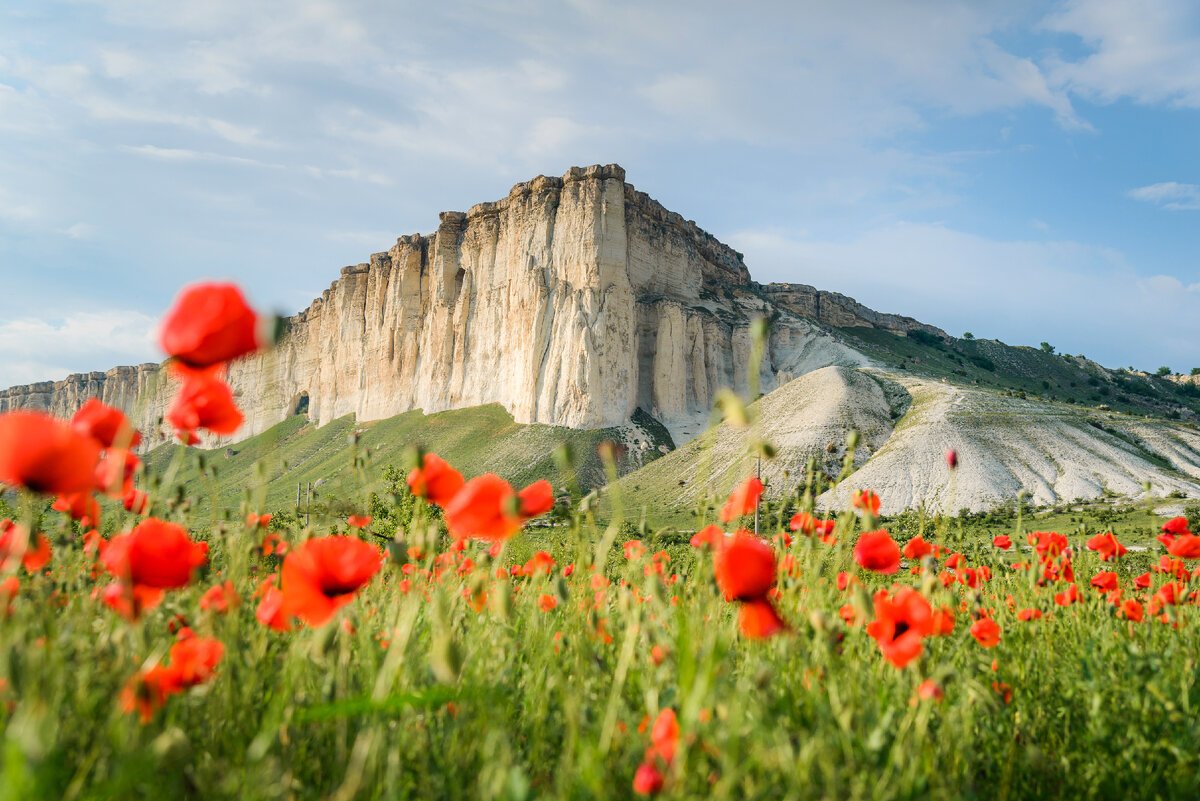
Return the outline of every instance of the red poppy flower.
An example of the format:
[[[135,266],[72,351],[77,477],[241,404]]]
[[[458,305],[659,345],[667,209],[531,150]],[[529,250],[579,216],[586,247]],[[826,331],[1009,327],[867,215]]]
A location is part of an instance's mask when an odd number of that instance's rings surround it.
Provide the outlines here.
[[[859,490],[854,493],[851,499],[852,506],[863,511],[868,513],[873,516],[877,516],[881,507],[881,501],[878,495],[870,490]]]
[[[240,604],[240,599],[232,581],[227,581],[222,584],[215,585],[205,592],[199,600],[199,605],[202,610],[209,611],[219,614],[223,614]]]
[[[936,636],[947,636],[953,633],[955,625],[955,613],[953,608],[949,606],[943,606],[938,609],[934,610],[932,614],[932,629],[931,633]]]
[[[1139,602],[1133,599],[1127,599],[1121,605],[1121,613],[1124,617],[1133,622],[1141,622],[1144,618],[1144,608]]]
[[[1108,532],[1095,535],[1086,541],[1086,545],[1088,549],[1098,553],[1102,561],[1109,561],[1121,557],[1127,553],[1127,548],[1118,541],[1114,533]]]
[[[142,724],[147,724],[152,720],[157,710],[164,706],[169,696],[180,691],[177,673],[166,666],[156,666],[137,673],[127,682],[120,695],[120,704],[123,711],[128,714],[137,713]]]
[[[552,485],[544,479],[536,481],[522,489],[517,495],[519,503],[518,508],[520,517],[526,520],[549,512],[554,507],[554,498]]]
[[[721,546],[724,538],[724,532],[720,527],[711,524],[698,531],[690,540],[690,545],[697,548],[702,547],[717,548]]]
[[[658,794],[662,790],[665,781],[663,775],[653,763],[645,762],[638,767],[633,780],[633,789],[636,794],[649,796]]]
[[[931,679],[926,679],[918,685],[917,695],[922,700],[930,700],[940,703],[944,697],[944,692],[942,688],[938,683]]]
[[[234,400],[231,390],[222,378],[206,373],[185,378],[180,389],[166,415],[166,419],[176,431],[179,438],[187,444],[197,444],[199,440],[195,432],[201,429],[220,435],[230,435],[237,431],[244,419]]]
[[[515,493],[510,485],[498,476],[487,473],[466,482],[462,488],[444,508],[444,517],[450,533],[456,538],[474,538],[492,541],[501,541],[511,537],[520,530],[522,522],[518,514],[518,504]]]
[[[1173,556],[1180,559],[1195,559],[1200,558],[1200,537],[1192,534],[1183,534],[1176,537],[1167,547],[1168,552]]]
[[[999,644],[1001,636],[1001,630],[999,625],[990,617],[984,617],[976,621],[970,628],[970,633],[982,647],[989,649],[995,647]]]
[[[1147,572],[1135,577],[1134,584],[1137,589],[1148,589],[1151,584],[1151,576],[1149,572]]]
[[[958,465],[958,455],[955,449],[950,449],[946,451],[945,460],[948,467],[952,470],[956,469]]]
[[[863,533],[859,538],[854,548],[853,553],[854,560],[863,568],[883,574],[891,574],[899,571],[901,554],[898,544],[894,541],[886,530],[879,530]]]
[[[261,514],[249,513],[246,519],[246,526],[250,528],[260,528],[264,529],[268,527],[273,518],[272,514]]]
[[[1069,544],[1066,537],[1056,532],[1034,532],[1028,535],[1028,542],[1034,546],[1039,558],[1056,557],[1067,551]]]
[[[552,570],[555,564],[554,558],[547,551],[538,551],[525,563],[524,570],[525,575],[530,576],[534,576],[540,573],[544,573],[548,575]]]
[[[1018,620],[1025,622],[1040,619],[1043,615],[1041,610],[1034,608],[1026,608],[1020,610],[1017,614]]]
[[[146,492],[131,487],[124,495],[122,499],[123,506],[128,511],[138,515],[145,514],[149,506],[149,498]]]
[[[1003,550],[1009,550],[1012,546],[1012,539],[1007,535],[998,535],[993,540],[993,546]]]
[[[355,537],[345,536],[330,536],[309,540],[289,553],[284,560],[281,573],[281,586],[287,612],[298,617],[309,625],[320,625],[328,621],[339,608],[353,601],[359,591],[380,569],[382,562],[381,554],[377,547]]]
[[[27,572],[36,573],[42,570],[50,561],[52,554],[51,544],[44,534],[39,533],[34,537],[29,536],[28,531],[24,526],[17,525],[9,519],[0,520],[0,571],[13,570],[18,560]]]
[[[66,424],[40,412],[17,411],[0,415],[0,484],[44,494],[65,495],[91,490],[94,483],[95,468],[100,456],[100,444],[90,437],[79,433]]]
[[[1055,594],[1054,599],[1056,605],[1063,606],[1069,606],[1079,600],[1077,584],[1071,583],[1066,590]]]
[[[164,318],[160,334],[160,343],[164,352],[190,368],[203,368],[228,361],[253,352],[265,343],[261,333],[259,317],[247,303],[240,289],[232,284],[203,283],[186,287],[177,298],[175,304]]]
[[[100,560],[111,575],[132,585],[155,589],[169,589],[187,586],[195,570],[204,564],[207,558],[207,544],[192,542],[183,526],[152,518],[141,521],[132,531],[112,537]]]
[[[100,525],[101,508],[97,500],[90,491],[58,495],[52,506],[53,510],[66,513],[74,520],[79,521],[84,528],[94,527]]]
[[[1111,571],[1105,571],[1096,574],[1090,581],[1090,585],[1094,588],[1101,591],[1108,592],[1115,590],[1119,587],[1119,582],[1117,574]]]
[[[81,434],[92,437],[104,448],[132,449],[141,443],[141,434],[135,429],[121,410],[106,405],[94,397],[88,399],[72,417],[70,423],[71,427]]]
[[[772,548],[745,530],[739,530],[716,555],[715,574],[716,582],[727,600],[748,601],[762,599],[775,584],[777,573],[776,557]]]
[[[918,535],[910,540],[906,543],[902,552],[905,558],[916,561],[922,560],[925,556],[933,554],[935,549],[933,545],[925,541],[922,536]]]
[[[721,511],[719,519],[723,522],[728,522],[745,515],[750,514],[756,509],[765,488],[760,479],[756,477],[749,477],[735,488],[728,498]]]
[[[1169,535],[1181,535],[1190,534],[1189,526],[1187,518],[1182,516],[1173,518],[1162,525],[1161,531]]]
[[[898,668],[902,668],[922,654],[924,638],[932,633],[933,613],[929,602],[916,590],[906,587],[900,587],[890,596],[886,590],[879,590],[874,597],[874,618],[866,627],[866,633],[875,639],[884,658]]]
[[[168,657],[171,669],[175,671],[180,687],[190,687],[207,682],[213,675],[224,654],[224,645],[218,640],[206,637],[193,636],[175,643],[170,649]]]
[[[789,630],[787,624],[779,615],[772,602],[765,598],[743,602],[738,609],[739,628],[742,635],[749,639],[764,639]]]
[[[423,459],[422,465],[411,470],[407,477],[407,485],[413,494],[441,507],[445,507],[465,483],[462,475],[434,453],[426,453]]]
[[[558,606],[558,601],[555,596],[547,594],[540,594],[538,601],[538,605],[542,612],[550,612]]]
[[[107,606],[128,621],[136,621],[146,612],[157,606],[162,601],[164,594],[163,590],[142,585],[132,585],[118,581],[109,584],[100,593],[101,601]]]
[[[655,720],[651,730],[651,747],[654,754],[667,764],[672,764],[680,736],[680,728],[674,711],[670,707],[661,710]]]
[[[291,630],[293,617],[286,608],[285,596],[281,590],[273,584],[276,578],[272,577],[263,581],[256,594],[260,596],[260,602],[256,610],[256,619],[261,623],[276,631],[286,632]]]
[[[350,515],[347,519],[347,524],[350,528],[359,529],[363,529],[369,526],[374,518],[369,516],[359,515]]]

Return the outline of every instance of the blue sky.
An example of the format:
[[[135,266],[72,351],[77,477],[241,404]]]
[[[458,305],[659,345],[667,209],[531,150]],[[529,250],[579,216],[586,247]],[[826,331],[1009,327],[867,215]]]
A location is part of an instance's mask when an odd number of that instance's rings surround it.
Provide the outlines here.
[[[290,313],[303,308],[347,265],[387,248],[399,234],[434,230],[438,212],[500,197],[517,181],[583,164],[620,162],[632,183],[742,251],[757,280],[803,282],[850,295],[873,307],[1016,344],[1051,343],[1115,366],[1190,368],[1200,363],[1200,5],[1182,0],[1035,2],[563,2],[397,3],[296,0],[161,2],[157,0],[8,0],[0,12],[0,386],[156,358],[152,328],[181,284],[204,277],[236,278],[262,307]]]

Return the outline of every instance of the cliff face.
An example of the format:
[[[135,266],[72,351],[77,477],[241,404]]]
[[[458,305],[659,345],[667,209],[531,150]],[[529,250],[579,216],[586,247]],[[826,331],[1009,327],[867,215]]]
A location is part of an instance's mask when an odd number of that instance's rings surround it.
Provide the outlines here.
[[[754,285],[740,254],[626,183],[619,165],[573,168],[561,178],[541,177],[516,185],[505,199],[442,215],[436,233],[401,237],[389,251],[372,255],[368,263],[344,268],[338,280],[305,310],[288,320],[288,332],[274,350],[234,364],[229,380],[248,420],[237,438],[259,433],[302,409],[319,425],[351,413],[364,422],[420,408],[428,413],[489,403],[501,403],[520,422],[591,428],[622,425],[641,406],[685,439],[710,410],[714,393],[722,387],[747,388],[750,368],[750,321],[758,315],[775,317],[770,343],[760,376],[764,392],[803,372],[830,364],[860,364],[864,359],[813,324],[880,327],[899,332],[915,328],[937,331],[907,318],[878,314],[845,297],[798,285]],[[130,411],[154,446],[166,437],[160,421],[173,390],[156,365],[141,365],[0,391],[0,411],[32,406],[66,417],[91,395]]]

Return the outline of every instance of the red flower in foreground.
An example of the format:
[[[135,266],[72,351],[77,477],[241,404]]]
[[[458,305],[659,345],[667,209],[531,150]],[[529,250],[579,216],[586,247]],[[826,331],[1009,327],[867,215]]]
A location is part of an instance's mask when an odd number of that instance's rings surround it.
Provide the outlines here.
[[[91,437],[77,432],[67,424],[40,412],[17,411],[0,415],[0,484],[44,494],[70,494],[91,491],[95,480],[95,471],[100,455],[100,444]]]
[[[877,516],[881,507],[881,501],[878,495],[870,490],[859,490],[854,493],[851,499],[852,506],[865,512],[873,516]]]
[[[723,542],[724,538],[724,531],[716,525],[711,524],[698,531],[690,540],[690,545],[697,548],[702,547],[719,548]]]
[[[765,598],[770,589],[775,585],[777,573],[776,557],[772,548],[745,530],[740,530],[717,552],[715,568],[715,580],[728,601],[750,601]]]
[[[1105,571],[1096,574],[1090,581],[1090,585],[1094,588],[1101,591],[1108,592],[1116,590],[1119,586],[1119,582],[1117,573],[1110,571]]]
[[[853,553],[854,560],[863,568],[883,574],[891,574],[899,571],[901,554],[898,544],[894,541],[885,529],[861,534],[854,548]]]
[[[1195,559],[1200,558],[1200,536],[1189,534],[1182,534],[1174,538],[1167,546],[1168,552],[1173,556],[1180,559]]]
[[[168,697],[190,687],[205,683],[211,679],[224,653],[224,646],[219,640],[201,637],[191,637],[174,644],[169,651],[169,664],[165,666],[157,665],[139,672],[133,676],[122,691],[120,698],[121,708],[127,713],[137,713],[142,723],[148,723],[158,709],[164,706]]]
[[[88,399],[73,416],[70,422],[71,427],[81,434],[92,437],[104,448],[133,449],[141,442],[141,434],[135,429],[121,410],[106,405],[94,397]]]
[[[345,536],[330,536],[308,540],[287,554],[284,560],[281,573],[281,585],[285,612],[299,618],[309,625],[320,625],[328,621],[338,609],[353,601],[360,589],[368,583],[381,567],[382,557],[377,547],[355,537]]]
[[[924,540],[922,536],[918,535],[907,542],[904,547],[902,552],[904,557],[912,560],[919,561],[925,557],[935,553],[935,546]]]
[[[445,507],[465,483],[462,475],[436,454],[428,453],[423,456],[422,466],[411,469],[407,477],[407,485],[413,494],[441,507]]]
[[[1181,516],[1173,518],[1162,525],[1161,529],[1163,533],[1176,536],[1190,533],[1188,521],[1186,517]]]
[[[761,480],[756,477],[750,477],[741,483],[729,496],[721,511],[719,518],[722,522],[729,522],[739,517],[752,513],[757,507],[764,490]]]
[[[633,780],[633,789],[636,794],[643,795],[655,795],[662,790],[664,783],[664,776],[653,763],[645,762],[638,767]]]
[[[244,419],[234,400],[231,390],[222,378],[209,373],[203,373],[184,378],[182,385],[166,415],[166,419],[176,431],[179,438],[187,444],[196,444],[199,440],[195,433],[200,428],[219,435],[229,435],[237,431]]]
[[[770,600],[765,598],[757,600],[748,601],[741,604],[738,610],[739,629],[742,635],[749,639],[764,639],[789,630],[788,625],[780,616]]]
[[[1095,535],[1086,541],[1086,545],[1088,549],[1098,553],[1102,561],[1109,561],[1121,557],[1127,553],[1127,548],[1118,541],[1114,533],[1108,532]]]
[[[165,353],[191,368],[203,368],[228,361],[256,351],[263,343],[260,333],[259,317],[247,303],[240,289],[232,284],[203,283],[186,287],[177,298],[175,304],[164,318],[160,333],[160,344]]]
[[[18,560],[28,573],[36,573],[42,570],[50,561],[52,554],[51,544],[44,534],[38,533],[35,538],[30,536],[27,529],[14,523],[9,519],[0,520],[0,571],[8,571],[14,569]]]
[[[149,518],[139,523],[132,531],[112,537],[100,560],[111,575],[128,584],[153,589],[170,589],[184,587],[190,582],[193,572],[205,563],[207,556],[207,544],[192,541],[182,526],[153,518]]]
[[[933,612],[927,599],[914,589],[903,586],[890,595],[884,590],[879,590],[874,597],[874,618],[866,627],[866,632],[875,639],[885,659],[901,669],[918,657],[923,652],[923,639],[933,633]]]
[[[1012,546],[1012,539],[1007,535],[998,535],[993,540],[993,546],[1003,550],[1009,550]]]
[[[1138,601],[1131,599],[1127,599],[1122,604],[1120,610],[1123,616],[1132,622],[1141,622],[1144,618],[1144,608]]]
[[[496,542],[508,539],[518,532],[527,519],[549,510],[553,502],[551,489],[548,482],[540,481],[530,485],[518,495],[508,483],[498,476],[488,473],[472,479],[464,484],[462,488],[444,508],[445,521],[450,532],[456,539],[473,538]]]
[[[990,617],[985,617],[978,620],[971,626],[970,631],[971,634],[982,647],[991,649],[999,644],[1001,637],[1001,630],[998,624]]]

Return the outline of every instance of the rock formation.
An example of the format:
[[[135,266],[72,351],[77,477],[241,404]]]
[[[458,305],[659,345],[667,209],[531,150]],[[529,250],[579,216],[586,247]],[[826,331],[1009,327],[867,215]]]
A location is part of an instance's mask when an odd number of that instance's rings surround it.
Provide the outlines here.
[[[759,379],[764,392],[819,366],[862,364],[865,359],[814,324],[878,327],[901,333],[917,328],[941,335],[940,331],[907,318],[876,313],[843,296],[800,285],[754,283],[739,253],[625,182],[622,167],[597,165],[518,184],[501,200],[443,214],[434,234],[401,236],[389,251],[373,254],[367,263],[343,268],[340,277],[306,309],[287,321],[287,332],[276,349],[234,364],[229,381],[248,419],[234,440],[259,433],[302,409],[319,425],[352,413],[361,421],[380,420],[415,408],[430,412],[500,402],[519,421],[590,429],[623,425],[639,407],[663,422],[679,440],[698,432],[719,388],[746,389],[750,376],[750,322],[758,315],[775,321]],[[173,388],[155,365],[140,365],[0,391],[0,410],[37,407],[65,417],[92,394],[131,412],[154,446],[168,437],[160,422]]]

